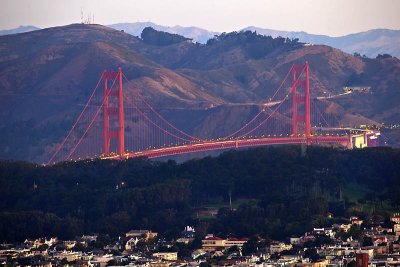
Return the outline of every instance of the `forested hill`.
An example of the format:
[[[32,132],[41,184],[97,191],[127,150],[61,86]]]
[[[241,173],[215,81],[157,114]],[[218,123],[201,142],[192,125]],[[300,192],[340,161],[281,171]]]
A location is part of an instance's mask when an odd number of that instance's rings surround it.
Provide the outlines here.
[[[184,37],[176,34],[173,34],[156,30],[151,27],[146,27],[141,34],[141,37],[144,43],[152,45],[162,46],[166,46],[179,43],[185,41],[189,41],[190,39]]]
[[[365,217],[372,212],[379,213],[400,208],[400,150],[388,148],[372,148],[360,150],[341,150],[317,147],[308,147],[306,155],[302,155],[300,147],[271,147],[227,152],[215,158],[209,157],[177,164],[173,161],[159,162],[141,158],[119,161],[94,160],[62,163],[47,167],[29,163],[0,161],[0,241],[14,241],[32,237],[56,235],[62,238],[70,238],[80,234],[97,232],[117,235],[134,228],[153,230],[171,238],[186,225],[194,225],[200,234],[210,232],[223,236],[229,233],[239,236],[249,236],[260,234],[267,238],[281,239],[293,234],[299,234],[313,226],[319,226],[341,220],[343,216],[354,214]],[[200,210],[211,206],[219,209],[218,217],[206,219],[196,216]],[[230,193],[235,207],[232,212],[228,207]],[[331,219],[325,217],[329,211],[335,216]]]

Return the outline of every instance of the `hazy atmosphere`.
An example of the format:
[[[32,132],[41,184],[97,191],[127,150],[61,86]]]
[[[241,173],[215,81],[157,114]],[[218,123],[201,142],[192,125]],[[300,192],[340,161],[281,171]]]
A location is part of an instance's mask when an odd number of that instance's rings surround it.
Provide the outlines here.
[[[15,0],[2,0],[0,4],[0,29],[6,29],[15,28],[21,25],[32,25],[42,28],[81,22],[81,8],[85,17],[90,14],[95,16],[95,22],[104,25],[122,22],[150,21],[160,24],[170,26],[178,25],[187,26],[195,26],[215,31],[226,32],[237,30],[249,26],[254,26],[278,30],[305,31],[310,33],[337,36],[379,28],[400,29],[400,18],[398,14],[400,7],[400,1],[392,0],[375,1],[371,0],[356,0],[352,1],[342,0],[331,1],[325,0],[307,0],[303,1],[289,0],[272,1],[264,0],[253,0],[249,1],[235,0],[204,0],[200,1],[192,0],[166,0],[162,1],[152,0],[145,1],[141,0],[123,1],[78,0],[64,1],[42,0],[33,1]]]
[[[400,266],[400,0],[0,0],[0,266],[52,266],[207,267],[361,267]]]

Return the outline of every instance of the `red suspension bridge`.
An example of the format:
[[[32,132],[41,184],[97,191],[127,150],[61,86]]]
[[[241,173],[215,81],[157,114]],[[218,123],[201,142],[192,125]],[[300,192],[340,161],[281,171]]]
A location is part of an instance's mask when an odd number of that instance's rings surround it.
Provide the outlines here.
[[[119,159],[143,156],[153,158],[205,151],[269,145],[298,144],[312,145],[317,144],[335,144],[347,147],[373,145],[377,145],[376,132],[353,133],[347,128],[340,127],[339,122],[334,113],[329,114],[324,112],[327,108],[328,103],[311,97],[309,75],[309,67],[307,63],[303,66],[293,65],[274,94],[267,103],[263,103],[258,113],[244,125],[226,136],[218,137],[201,137],[190,134],[180,129],[166,119],[156,110],[149,103],[138,91],[122,72],[121,68],[116,72],[103,72],[86,104],[70,130],[62,141],[53,148],[53,153],[48,163],[97,157],[109,159]],[[128,87],[131,97],[124,96],[123,86]]]

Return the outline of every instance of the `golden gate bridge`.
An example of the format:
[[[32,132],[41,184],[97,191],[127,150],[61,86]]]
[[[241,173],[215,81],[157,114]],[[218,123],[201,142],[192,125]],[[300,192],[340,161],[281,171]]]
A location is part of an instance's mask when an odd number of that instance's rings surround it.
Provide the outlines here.
[[[324,112],[328,105],[326,101],[311,97],[309,75],[310,77],[309,64],[303,65],[292,65],[282,82],[268,102],[262,104],[258,113],[241,127],[224,136],[218,137],[205,137],[195,136],[180,129],[162,116],[138,91],[124,74],[120,67],[117,72],[103,72],[83,109],[68,133],[60,143],[53,146],[52,155],[47,163],[91,158],[116,159],[122,159],[143,156],[150,158],[164,157],[182,154],[206,151],[270,145],[299,144],[309,145],[322,144],[335,144],[349,148],[367,146],[376,146],[378,142],[377,137],[379,133],[375,131],[353,131],[340,125],[335,115]],[[128,88],[131,96],[124,95],[124,86]]]

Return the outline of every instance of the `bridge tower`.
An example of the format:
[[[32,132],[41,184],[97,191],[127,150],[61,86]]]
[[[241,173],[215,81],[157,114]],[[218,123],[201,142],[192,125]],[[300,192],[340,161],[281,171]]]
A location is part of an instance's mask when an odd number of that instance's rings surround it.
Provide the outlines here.
[[[104,154],[109,156],[110,152],[110,145],[112,139],[117,139],[117,152],[121,157],[125,155],[124,146],[124,118],[123,95],[122,70],[123,69],[119,68],[117,73],[113,71],[108,72],[104,69],[103,76],[103,83],[104,87],[103,98],[103,127],[104,149]],[[117,129],[111,130],[110,121],[111,116],[118,116],[118,124]],[[118,86],[118,90],[112,90],[112,88],[108,88],[109,79],[112,82],[117,82]],[[117,101],[110,102],[110,98],[115,97]]]
[[[310,114],[310,94],[309,73],[309,69],[308,62],[303,66],[294,65],[292,71],[293,80],[292,83],[292,95],[293,99],[292,104],[292,133],[295,137],[299,135],[299,123],[304,129],[304,133],[307,139],[307,146],[310,142],[311,131]]]

